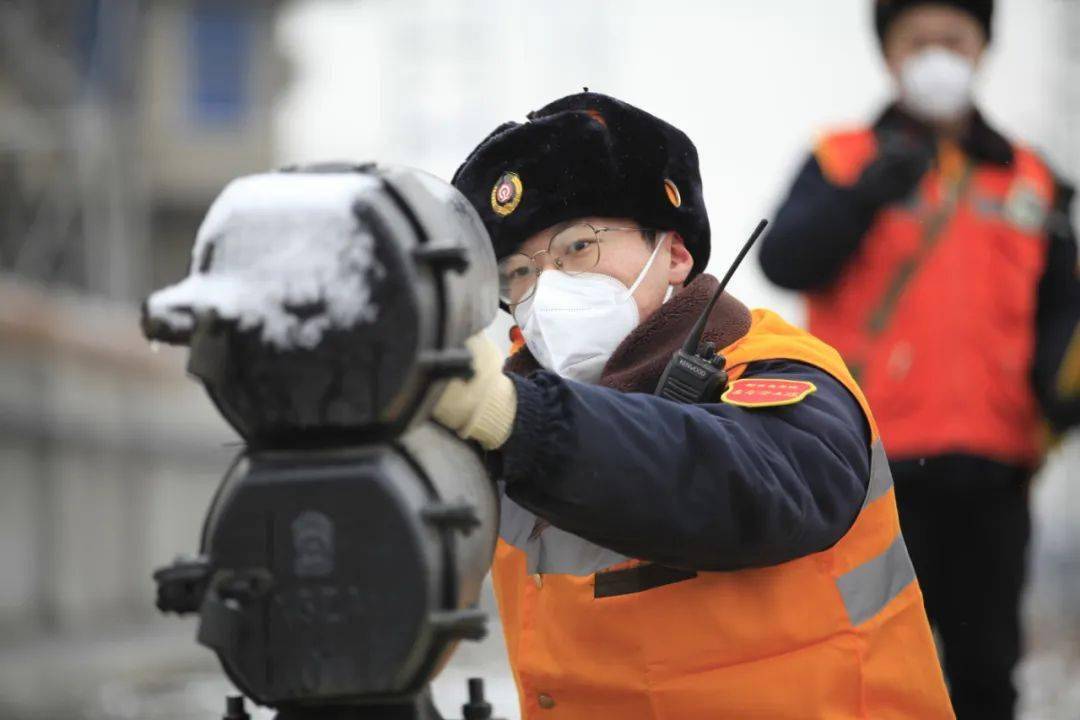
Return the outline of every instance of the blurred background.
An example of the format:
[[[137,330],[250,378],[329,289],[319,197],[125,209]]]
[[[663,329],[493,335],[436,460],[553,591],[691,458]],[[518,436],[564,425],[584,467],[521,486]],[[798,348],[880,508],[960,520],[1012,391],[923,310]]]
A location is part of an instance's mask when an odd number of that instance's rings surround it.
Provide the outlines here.
[[[714,233],[713,272],[724,267],[755,220],[772,212],[818,128],[868,119],[890,95],[865,0],[698,0],[664,4],[639,0],[500,0],[7,0],[0,3],[0,719],[214,718],[227,687],[212,655],[194,644],[194,623],[155,614],[150,572],[182,552],[194,552],[204,509],[237,444],[197,385],[183,376],[184,354],[146,345],[138,329],[138,305],[149,291],[186,275],[190,246],[207,205],[230,178],[292,162],[325,159],[374,159],[424,168],[446,179],[490,129],[583,86],[628,100],[683,128],[698,144]],[[1080,179],[1080,3],[1073,0],[1000,0],[991,57],[982,77],[980,102],[993,124],[1035,145],[1066,178]],[[1021,669],[1023,718],[1080,718],[1080,442],[1073,436],[1055,450],[1036,484],[1037,525],[1026,611],[1028,655]],[[500,715],[518,717],[498,624],[486,642],[462,648],[435,686],[443,713],[458,713],[468,675],[484,674]],[[797,322],[803,318],[799,301],[768,286],[752,261],[735,278],[732,291],[752,306],[771,306]]]

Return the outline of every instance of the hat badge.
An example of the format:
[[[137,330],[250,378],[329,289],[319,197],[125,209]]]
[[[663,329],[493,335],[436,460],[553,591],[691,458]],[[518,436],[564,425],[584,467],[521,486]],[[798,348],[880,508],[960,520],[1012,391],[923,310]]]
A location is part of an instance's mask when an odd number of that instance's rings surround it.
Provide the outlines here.
[[[665,178],[664,181],[664,186],[667,197],[672,206],[679,208],[682,203],[681,194],[676,184],[672,180]]]
[[[512,213],[520,203],[523,191],[523,186],[520,178],[516,173],[507,171],[502,174],[493,187],[490,200],[492,209],[496,214],[505,217]]]

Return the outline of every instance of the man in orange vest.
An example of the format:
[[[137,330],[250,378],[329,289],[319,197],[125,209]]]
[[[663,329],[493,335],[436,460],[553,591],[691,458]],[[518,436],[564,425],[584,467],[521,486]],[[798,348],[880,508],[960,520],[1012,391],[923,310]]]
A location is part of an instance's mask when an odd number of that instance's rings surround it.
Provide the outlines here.
[[[1011,674],[1020,652],[1019,606],[1029,531],[1028,481],[1043,455],[1043,418],[1062,429],[1080,420],[1080,337],[1075,336],[1080,298],[1076,272],[1076,243],[1066,214],[1072,191],[1055,178],[1036,154],[996,132],[972,104],[972,81],[991,36],[991,0],[943,1],[883,0],[875,4],[877,33],[899,96],[874,125],[826,134],[800,171],[760,251],[763,270],[777,285],[806,292],[810,331],[836,348],[855,372],[876,416],[892,463],[904,533],[926,596],[927,610],[943,641],[945,670],[959,718],[1012,718],[1016,695]]]
[[[439,422],[487,448],[501,496],[500,537],[492,572],[524,718],[688,720],[696,718],[953,718],[919,592],[899,528],[888,465],[863,395],[835,351],[766,310],[752,310],[725,294],[709,316],[704,338],[726,359],[726,388],[683,404],[655,395],[661,375],[719,285],[705,270],[711,240],[694,145],[685,134],[660,119],[611,97],[587,92],[560,99],[529,115],[527,123],[503,123],[470,154],[452,180],[482,216],[499,261],[500,297],[517,322],[515,352],[503,369],[502,354],[480,334],[469,342],[476,374],[451,383],[433,411]]]

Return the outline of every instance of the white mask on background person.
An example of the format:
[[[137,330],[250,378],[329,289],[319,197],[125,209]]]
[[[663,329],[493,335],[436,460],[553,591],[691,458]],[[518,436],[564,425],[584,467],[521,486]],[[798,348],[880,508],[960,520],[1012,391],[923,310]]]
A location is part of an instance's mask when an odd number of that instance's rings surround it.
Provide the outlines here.
[[[666,235],[661,235],[652,254],[632,285],[628,288],[615,278],[604,274],[589,272],[571,276],[556,269],[545,270],[539,277],[533,295],[516,307],[515,317],[521,328],[527,346],[541,366],[563,377],[587,383],[597,383],[607,361],[618,346],[639,323],[640,315],[633,294],[646,276],[658,254]]]
[[[946,121],[956,119],[971,107],[972,103],[975,66],[971,60],[953,51],[937,46],[931,46],[906,60],[900,70],[899,82],[902,105],[918,117],[928,121]]]

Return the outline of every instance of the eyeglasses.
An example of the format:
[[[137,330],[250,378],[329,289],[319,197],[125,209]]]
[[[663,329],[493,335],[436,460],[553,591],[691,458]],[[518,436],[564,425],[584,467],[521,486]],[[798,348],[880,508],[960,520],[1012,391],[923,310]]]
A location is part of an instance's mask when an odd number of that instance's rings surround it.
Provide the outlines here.
[[[543,255],[549,256],[553,265],[559,270],[570,275],[577,275],[587,272],[596,267],[600,259],[601,244],[606,233],[617,231],[627,231],[647,234],[647,230],[637,227],[596,227],[587,223],[578,223],[562,230],[552,236],[546,249],[533,254],[516,253],[500,260],[498,264],[501,301],[512,308],[530,298],[535,291],[538,279],[544,270]]]

